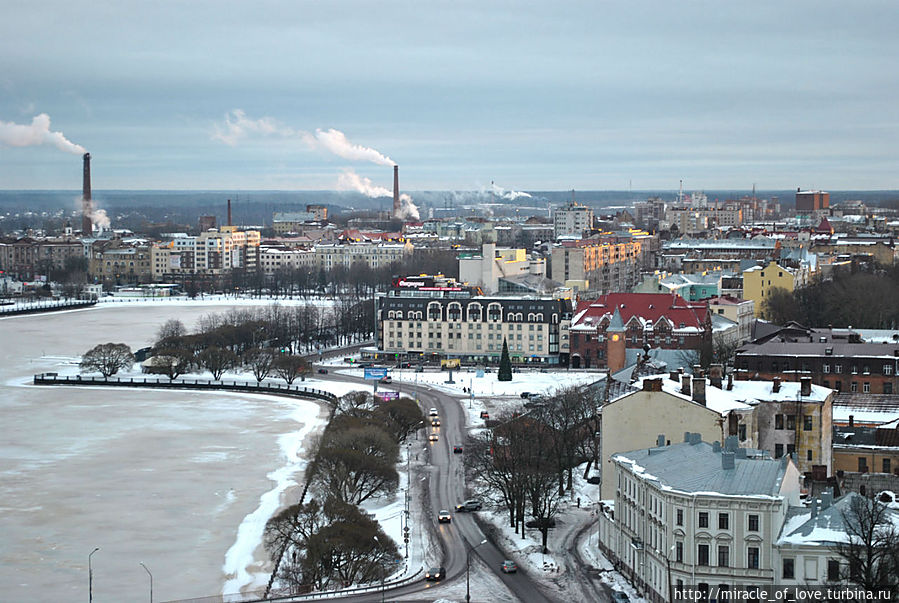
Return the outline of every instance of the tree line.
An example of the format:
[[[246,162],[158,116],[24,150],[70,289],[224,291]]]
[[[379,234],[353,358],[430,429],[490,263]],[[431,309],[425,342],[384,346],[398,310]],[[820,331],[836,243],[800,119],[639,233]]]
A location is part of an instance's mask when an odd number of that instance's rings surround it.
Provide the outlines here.
[[[846,270],[835,271],[831,280],[821,281],[791,292],[784,289],[774,289],[762,305],[763,318],[782,325],[792,321],[815,328],[829,326],[843,328],[894,329],[899,327],[899,304],[894,300],[899,299],[899,266],[895,265],[887,268],[875,267],[871,272]]]
[[[505,510],[509,519],[509,526],[524,535],[526,526],[541,531],[543,552],[547,552],[548,531],[554,524],[562,497],[572,490],[574,468],[586,461],[585,479],[593,466],[598,466],[599,450],[599,406],[601,402],[595,393],[584,387],[569,387],[530,403],[528,411],[503,413],[488,423],[489,429],[470,437],[466,447],[465,466],[468,482],[479,493]]]
[[[400,446],[422,423],[423,417],[418,405],[408,397],[377,403],[371,395],[360,391],[344,395],[331,405],[331,418],[326,428],[308,452],[310,459],[306,472],[306,488],[299,502],[284,509],[268,521],[265,530],[265,545],[277,567],[274,576],[289,594],[344,587],[353,584],[374,582],[388,575],[400,557],[395,543],[384,533],[379,524],[358,506],[364,502],[394,495],[399,483],[397,466]],[[305,502],[307,492],[312,494],[311,500]]]

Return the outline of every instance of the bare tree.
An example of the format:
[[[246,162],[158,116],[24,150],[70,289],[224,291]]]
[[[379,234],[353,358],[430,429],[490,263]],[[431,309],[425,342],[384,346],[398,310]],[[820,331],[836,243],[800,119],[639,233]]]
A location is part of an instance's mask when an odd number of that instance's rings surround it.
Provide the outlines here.
[[[299,376],[303,381],[310,371],[310,364],[300,355],[280,354],[273,362],[273,372],[280,378],[284,379],[287,384],[291,385]]]
[[[96,346],[84,354],[80,363],[79,367],[82,372],[89,372],[96,371],[101,373],[105,378],[115,374],[121,369],[133,367],[135,359],[128,345],[120,343],[104,343]]]
[[[244,365],[250,368],[258,383],[266,378],[273,368],[274,360],[275,356],[271,350],[265,349],[249,349],[242,357]]]
[[[834,544],[833,550],[841,559],[841,579],[869,591],[883,589],[892,589],[893,593],[899,592],[899,514],[879,501],[856,494],[851,492],[848,507],[841,511],[847,541]]]
[[[170,338],[185,336],[187,333],[185,326],[180,320],[174,319],[169,319],[158,329],[156,336],[156,342],[158,343]]]
[[[322,438],[318,454],[318,469],[313,479],[319,491],[328,496],[332,496],[351,504],[360,504],[368,499],[393,492],[398,484],[398,475],[395,466],[398,458],[399,446],[389,435],[375,425],[359,423],[352,427],[341,425],[337,428],[332,421]]]
[[[238,357],[229,349],[216,346],[210,346],[199,353],[197,357],[198,364],[207,370],[212,374],[213,380],[219,381],[223,374],[237,365],[238,361]]]

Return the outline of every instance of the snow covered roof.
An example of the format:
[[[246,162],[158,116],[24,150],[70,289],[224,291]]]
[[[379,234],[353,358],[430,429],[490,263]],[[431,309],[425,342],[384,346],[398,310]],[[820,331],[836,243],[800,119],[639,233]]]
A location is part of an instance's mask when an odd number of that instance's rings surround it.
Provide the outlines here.
[[[864,497],[854,492],[850,492],[825,508],[816,511],[814,518],[812,509],[801,507],[791,507],[788,512],[777,543],[778,546],[789,545],[820,545],[829,546],[835,543],[848,542],[848,537],[845,517],[851,517],[853,501],[865,501]],[[899,514],[892,510],[887,510],[887,516],[899,529]],[[819,501],[813,501],[814,506]]]
[[[789,461],[789,456],[779,460],[746,456],[734,457],[734,468],[725,470],[722,465],[722,451],[705,442],[683,442],[662,447],[637,450],[613,455],[612,460],[627,467],[644,479],[655,481],[665,490],[674,490],[690,494],[714,496],[743,496],[771,498],[778,498]]]

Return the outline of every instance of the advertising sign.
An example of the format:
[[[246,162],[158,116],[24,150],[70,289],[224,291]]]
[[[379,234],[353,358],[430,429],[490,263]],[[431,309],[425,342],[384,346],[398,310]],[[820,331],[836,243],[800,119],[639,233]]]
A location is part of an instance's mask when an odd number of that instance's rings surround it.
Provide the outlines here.
[[[387,368],[364,368],[364,379],[369,380],[378,380],[387,377]]]
[[[399,398],[399,391],[383,391],[375,394],[375,396],[385,401],[390,400],[395,400]]]

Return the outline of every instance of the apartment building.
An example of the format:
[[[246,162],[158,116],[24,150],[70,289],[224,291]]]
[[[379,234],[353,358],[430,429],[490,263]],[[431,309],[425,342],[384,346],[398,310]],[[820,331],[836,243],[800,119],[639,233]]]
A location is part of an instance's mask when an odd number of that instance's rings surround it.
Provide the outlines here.
[[[261,237],[259,231],[237,231],[232,227],[224,226],[221,231],[209,230],[197,236],[181,235],[153,245],[150,250],[153,278],[157,281],[176,279],[185,275],[201,275],[205,277],[220,278],[237,268],[252,274],[259,268],[259,248]]]
[[[735,438],[706,443],[699,433],[685,432],[682,443],[670,444],[666,434],[659,435],[655,445],[613,455],[609,477],[614,485],[614,505],[603,503],[598,521],[600,549],[649,600],[658,603],[674,600],[672,589],[691,587],[704,592],[774,585],[782,561],[776,546],[789,509],[800,504],[799,472],[788,456],[776,461],[757,451],[740,448]]]
[[[391,292],[376,298],[376,309],[378,349],[397,358],[428,361],[444,358],[457,358],[464,362],[479,363],[498,363],[504,340],[507,344],[511,360],[516,363],[555,364],[567,361],[562,352],[562,336],[566,335],[571,316],[571,300],[522,296],[495,297],[479,295],[478,288],[464,286],[446,279],[437,281],[410,278],[401,280]]]
[[[464,253],[459,256],[459,277],[460,281],[479,287],[487,294],[495,294],[499,289],[499,280],[523,276],[532,275],[543,277],[546,273],[546,260],[541,257],[531,257],[524,248],[499,248],[493,243],[483,243],[481,253]]]
[[[564,283],[581,283],[580,288],[602,294],[616,292],[628,291],[639,282],[642,256],[642,244],[639,238],[625,241],[609,240],[604,241],[587,239],[576,241],[566,241],[551,250],[551,279]]]
[[[864,341],[858,333],[848,329],[820,329],[791,324],[775,332],[740,347],[735,353],[735,370],[738,379],[771,379],[777,377],[785,381],[796,381],[805,376],[810,377],[813,383],[840,392],[882,394],[899,393],[899,342],[869,343]]]
[[[130,243],[124,243],[118,239],[114,241],[96,241],[91,245],[88,266],[88,273],[93,279],[105,283],[123,284],[148,283],[153,281],[151,246],[148,242],[142,241]]]
[[[59,269],[63,267],[67,258],[72,257],[86,257],[87,253],[86,246],[81,240],[73,237],[49,237],[45,238],[27,237],[20,238],[0,238],[0,270],[21,280],[32,280],[38,275],[47,275],[50,269]]]
[[[709,311],[714,315],[722,316],[736,323],[738,327],[736,340],[739,344],[751,340],[752,328],[755,316],[755,302],[751,300],[747,300],[725,295],[721,295],[704,300],[709,304]]]
[[[316,268],[316,257],[313,249],[295,248],[280,244],[261,244],[260,249],[260,269],[268,276],[280,271],[291,271],[301,269],[311,270]]]
[[[564,207],[556,209],[553,213],[554,238],[557,240],[561,237],[575,237],[579,238],[584,236],[593,228],[594,214],[593,209],[576,203],[572,203]]]
[[[349,268],[355,263],[360,262],[373,269],[382,268],[394,263],[400,262],[408,258],[413,252],[413,245],[408,242],[347,241],[317,244],[314,249],[316,267],[328,271],[338,267]]]
[[[764,301],[771,296],[774,290],[779,289],[791,292],[808,284],[810,277],[810,271],[808,266],[804,264],[796,268],[788,267],[771,260],[766,266],[755,266],[743,271],[743,298],[754,302],[756,316],[760,316],[764,310]]]

